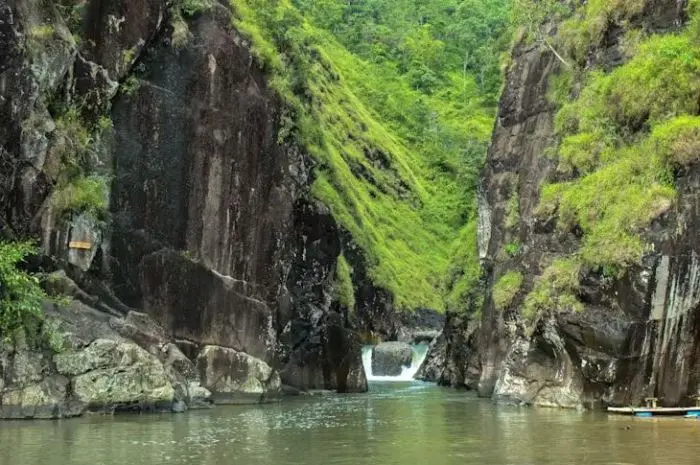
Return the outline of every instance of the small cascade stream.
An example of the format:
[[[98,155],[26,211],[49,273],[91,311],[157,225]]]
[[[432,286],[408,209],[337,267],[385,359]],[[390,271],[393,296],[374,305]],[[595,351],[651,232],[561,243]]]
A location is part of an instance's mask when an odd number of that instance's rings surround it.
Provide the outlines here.
[[[427,344],[416,344],[411,346],[413,351],[412,362],[410,366],[404,366],[400,375],[396,376],[374,376],[372,373],[372,358],[373,346],[369,345],[363,347],[362,352],[362,357],[364,369],[366,377],[369,382],[381,382],[412,381],[426,357],[429,345]]]

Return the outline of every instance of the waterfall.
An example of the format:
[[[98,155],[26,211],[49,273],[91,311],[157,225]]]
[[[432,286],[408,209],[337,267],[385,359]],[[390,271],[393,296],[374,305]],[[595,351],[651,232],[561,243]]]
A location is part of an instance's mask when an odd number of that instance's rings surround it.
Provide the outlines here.
[[[372,356],[373,346],[369,345],[363,347],[362,352],[362,357],[364,369],[368,382],[387,381],[413,381],[415,375],[425,359],[427,355],[429,344],[417,344],[412,346],[413,354],[411,366],[403,366],[401,375],[395,376],[374,376],[372,373]]]

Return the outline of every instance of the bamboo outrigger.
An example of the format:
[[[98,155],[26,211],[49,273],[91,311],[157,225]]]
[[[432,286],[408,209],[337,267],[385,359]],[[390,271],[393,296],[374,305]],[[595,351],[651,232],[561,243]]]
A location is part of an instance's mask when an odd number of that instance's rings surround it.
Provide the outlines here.
[[[653,397],[645,398],[646,407],[608,407],[607,411],[612,413],[632,415],[645,417],[665,415],[683,415],[687,417],[700,417],[700,397],[696,397],[696,406],[692,407],[658,407],[657,405],[658,399]]]

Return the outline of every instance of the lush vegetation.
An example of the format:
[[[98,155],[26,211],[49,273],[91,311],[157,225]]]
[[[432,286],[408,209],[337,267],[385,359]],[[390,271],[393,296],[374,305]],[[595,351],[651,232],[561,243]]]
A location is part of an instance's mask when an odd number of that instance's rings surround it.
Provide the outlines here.
[[[555,260],[542,275],[536,278],[533,290],[526,297],[523,308],[522,313],[525,318],[534,319],[545,310],[572,311],[580,311],[583,307],[576,297],[579,289],[579,283],[580,265],[577,259],[575,257]]]
[[[42,315],[41,308],[42,302],[46,296],[40,285],[38,278],[22,270],[20,266],[27,256],[35,253],[35,247],[30,242],[0,242],[0,337],[6,340],[14,338],[17,331],[24,329],[32,323],[38,321]]]
[[[302,144],[319,163],[313,194],[330,207],[336,219],[348,230],[367,254],[374,283],[393,292],[399,308],[427,307],[443,309],[447,293],[453,302],[463,301],[478,277],[473,219],[475,214],[474,190],[492,127],[500,81],[499,56],[505,45],[500,38],[507,24],[507,1],[441,0],[426,2],[403,0],[363,0],[351,3],[339,0],[233,0],[236,28],[250,39],[256,57],[272,77],[271,84],[289,105],[280,139]]]
[[[509,271],[499,279],[493,287],[492,294],[495,308],[501,312],[510,306],[514,298],[519,291],[523,281],[523,276],[520,272],[514,271]]]
[[[352,279],[352,269],[343,255],[340,255],[336,263],[335,286],[334,285],[335,298],[341,305],[345,306],[348,310],[353,311],[355,306],[355,292]]]
[[[669,210],[676,198],[674,174],[676,170],[699,160],[700,126],[698,96],[700,92],[700,42],[698,38],[698,1],[690,3],[691,24],[680,32],[649,36],[642,30],[628,30],[623,43],[628,59],[624,64],[609,71],[585,64],[591,49],[599,45],[610,24],[627,25],[628,20],[641,12],[645,2],[639,0],[595,1],[585,3],[569,15],[551,44],[571,67],[562,67],[561,74],[551,81],[551,98],[559,107],[556,119],[556,129],[561,141],[554,151],[558,161],[558,178],[564,180],[543,186],[541,203],[538,213],[543,216],[556,216],[561,230],[572,230],[575,226],[583,233],[580,248],[571,258],[553,263],[537,281],[526,301],[524,313],[531,316],[544,309],[578,308],[576,296],[580,266],[612,276],[620,276],[631,266],[638,263],[651,246],[643,234],[651,222]],[[552,15],[561,15],[561,10],[551,10]]]

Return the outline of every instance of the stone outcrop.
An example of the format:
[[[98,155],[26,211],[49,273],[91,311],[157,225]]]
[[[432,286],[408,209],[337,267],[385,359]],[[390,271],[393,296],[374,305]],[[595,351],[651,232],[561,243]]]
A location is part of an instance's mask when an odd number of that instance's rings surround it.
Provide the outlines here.
[[[113,114],[116,138],[113,214],[118,219],[112,239],[113,282],[123,300],[144,310],[166,328],[171,336],[199,345],[215,345],[245,353],[281,369],[284,383],[303,389],[365,390],[359,344],[348,342],[357,339],[344,309],[330,308],[334,265],[341,251],[338,229],[328,210],[308,198],[312,162],[294,146],[278,139],[283,106],[252,59],[244,40],[231,27],[231,11],[219,5],[189,21],[187,43],[174,47],[174,30],[166,28],[163,37],[143,52],[137,90],[116,99]],[[333,350],[343,353],[343,360],[333,360]]]
[[[196,369],[209,346],[267,365],[286,384],[299,389],[334,389],[346,393],[368,389],[361,361],[361,330],[368,317],[339,305],[332,297],[335,263],[344,248],[351,247],[327,208],[310,198],[314,162],[292,141],[284,139],[281,125],[286,109],[249,52],[249,44],[232,27],[231,11],[225,3],[212,2],[211,7],[184,18],[177,3],[163,0],[89,0],[68,11],[60,5],[32,0],[8,0],[0,6],[0,236],[14,239],[27,236],[41,237],[43,270],[63,270],[63,278],[46,285],[75,296],[74,306],[85,326],[80,344],[60,355],[61,366],[93,361],[93,370],[62,372],[52,358],[32,383],[9,379],[2,388],[10,398],[3,406],[21,406],[5,416],[66,416],[89,409],[171,408],[177,411],[206,397]],[[53,198],[66,181],[65,164],[77,152],[80,176],[93,175],[108,183],[109,215],[59,209]],[[205,365],[208,382],[219,376],[229,380],[218,394],[234,394],[233,384],[243,382],[231,374],[232,363]],[[98,349],[111,345],[119,360],[101,357]],[[274,397],[279,389],[268,386],[262,398]],[[70,325],[74,314],[55,317]],[[382,294],[367,283],[362,292]],[[188,379],[172,381],[173,370]],[[391,299],[382,293],[386,308],[391,308]],[[164,354],[152,348],[164,344]],[[23,348],[28,354],[42,350]]]
[[[431,341],[427,351],[426,356],[414,377],[415,379],[430,382],[437,382],[442,374],[444,369],[446,358],[446,337],[441,333]]]
[[[403,367],[407,367],[411,366],[413,355],[413,350],[409,344],[400,342],[385,342],[374,347],[372,351],[372,374],[376,376],[397,376],[401,374]]]
[[[449,316],[444,333],[446,340],[446,360],[440,382],[477,390],[480,395],[509,402],[564,407],[637,404],[647,396],[659,396],[661,405],[692,405],[700,387],[698,376],[698,269],[697,212],[700,175],[696,166],[678,176],[679,202],[645,233],[655,249],[640,266],[630,269],[622,279],[610,279],[592,272],[581,278],[581,291],[577,297],[585,309],[581,313],[553,312],[542,316],[532,328],[519,315],[523,300],[535,280],[551,260],[574,252],[578,241],[576,231],[559,232],[553,223],[538,220],[533,213],[539,202],[539,186],[554,173],[553,161],[542,155],[554,139],[553,117],[555,110],[547,98],[549,78],[562,66],[547,48],[521,43],[515,48],[507,75],[498,117],[481,182],[479,204],[479,248],[490,291],[496,279],[509,270],[519,270],[524,277],[522,288],[505,311],[497,311],[490,296],[478,313]],[[672,0],[649,0],[643,14],[632,20],[649,31],[670,32],[683,23],[683,3]],[[624,31],[618,28],[608,31],[602,45],[590,53],[589,60],[607,68],[621,63],[620,41]],[[519,200],[519,222],[515,228],[506,226],[508,202],[515,194]],[[506,258],[501,251],[510,242],[521,243],[520,254]]]
[[[196,364],[203,386],[210,390],[213,395],[214,402],[222,404],[256,403],[278,399],[281,394],[281,381],[278,373],[264,362],[245,353],[217,346],[205,346],[199,355]]]
[[[122,318],[111,317],[74,300],[68,307],[44,306],[47,317],[39,334],[28,334],[25,339],[12,345],[4,344],[0,350],[0,418],[57,418],[77,416],[89,411],[110,413],[117,411],[144,410],[181,412],[189,408],[207,407],[211,402],[211,393],[200,384],[200,379],[193,363],[172,343],[164,337],[164,332],[147,315],[133,312]]]

